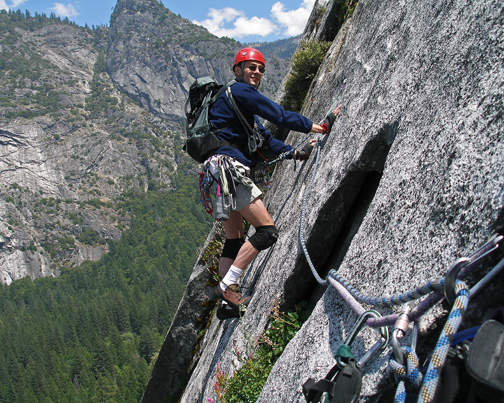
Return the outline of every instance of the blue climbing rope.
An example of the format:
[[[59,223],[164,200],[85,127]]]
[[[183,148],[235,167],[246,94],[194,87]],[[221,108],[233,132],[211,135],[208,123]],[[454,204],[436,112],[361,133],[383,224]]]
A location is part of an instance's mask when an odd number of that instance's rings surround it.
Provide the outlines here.
[[[313,275],[317,282],[321,285],[327,285],[327,279],[322,279],[318,273],[311,259],[307,249],[305,240],[304,236],[306,208],[306,203],[308,193],[309,194],[314,181],[314,179],[318,169],[318,160],[319,162],[321,144],[319,140],[316,145],[316,155],[313,161],[310,169],[314,166],[313,172],[310,180],[308,183],[303,195],[302,206],[301,210],[299,227],[298,236],[299,243],[301,247],[311,271]]]
[[[436,345],[427,370],[424,376],[424,380],[420,392],[418,399],[418,403],[429,403],[433,401],[438,383],[440,374],[445,362],[452,339],[456,332],[462,320],[463,315],[467,308],[469,300],[469,290],[467,286],[463,281],[457,280],[455,287],[457,296],[447,321],[443,329]]]
[[[391,370],[396,377],[400,379],[396,392],[394,400],[395,403],[404,403],[406,400],[406,392],[405,383],[407,382],[412,385],[417,389],[422,385],[423,376],[420,370],[419,360],[417,355],[413,348],[409,346],[403,347],[404,356],[406,360],[405,364],[401,364],[391,357],[389,363]]]

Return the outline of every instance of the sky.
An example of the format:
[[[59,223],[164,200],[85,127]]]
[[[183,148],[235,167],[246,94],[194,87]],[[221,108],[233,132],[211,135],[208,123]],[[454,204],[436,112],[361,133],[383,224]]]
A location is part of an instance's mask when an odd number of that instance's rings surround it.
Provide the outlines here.
[[[204,0],[161,0],[162,4],[171,11],[195,23],[203,26],[218,37],[227,36],[242,42],[269,41],[287,38],[301,34],[316,0],[263,0],[245,1],[215,0],[211,2]],[[62,18],[67,17],[82,27],[86,24],[89,26],[108,25],[116,0],[64,0],[60,2],[52,0],[0,0],[0,10],[28,10],[32,15],[36,12],[48,15],[54,13]]]

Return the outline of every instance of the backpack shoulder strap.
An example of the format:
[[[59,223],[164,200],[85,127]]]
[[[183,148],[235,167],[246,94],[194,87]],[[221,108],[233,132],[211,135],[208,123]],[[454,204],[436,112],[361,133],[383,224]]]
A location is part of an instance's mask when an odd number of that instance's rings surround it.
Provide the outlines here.
[[[236,81],[232,80],[233,81],[230,85],[226,84],[226,95],[234,111],[243,127],[249,136],[252,134],[253,130],[250,126],[246,120],[244,116],[238,107],[234,98],[232,94],[231,87]]]
[[[236,80],[231,80],[222,86],[212,98],[210,102],[212,103],[216,101],[218,97],[222,95],[222,93],[232,86],[232,85],[236,83]]]
[[[248,139],[248,149],[250,154],[256,152],[263,144],[264,139],[254,128],[250,126],[243,114],[238,107],[234,98],[232,94],[231,87],[232,84],[228,86],[226,84],[226,95],[234,111],[247,135]]]

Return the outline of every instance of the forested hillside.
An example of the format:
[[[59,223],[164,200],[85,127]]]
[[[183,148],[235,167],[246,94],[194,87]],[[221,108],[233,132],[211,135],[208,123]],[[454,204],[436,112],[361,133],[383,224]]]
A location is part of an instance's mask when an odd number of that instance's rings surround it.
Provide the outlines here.
[[[176,191],[168,192],[153,191],[129,194],[117,202],[120,209],[132,216],[131,229],[125,232],[120,240],[109,242],[110,251],[101,261],[86,263],[77,268],[64,270],[59,278],[25,279],[0,288],[0,338],[2,345],[0,352],[0,402],[39,402],[93,401],[137,402],[141,397],[150,372],[149,366],[171,321],[200,245],[209,228],[209,221],[200,207],[195,175],[187,174],[181,169],[173,181]],[[181,168],[188,168],[187,164],[181,163]]]

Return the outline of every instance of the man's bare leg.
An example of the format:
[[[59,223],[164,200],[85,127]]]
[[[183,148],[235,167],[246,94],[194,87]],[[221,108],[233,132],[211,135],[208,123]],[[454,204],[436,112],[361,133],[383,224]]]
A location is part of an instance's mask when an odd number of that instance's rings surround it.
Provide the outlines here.
[[[230,259],[221,258],[219,269],[220,273],[226,272],[219,286],[224,297],[229,302],[238,305],[245,301],[242,297],[237,287],[239,279],[250,262],[258,255],[259,251],[249,241],[245,241],[239,250],[236,257],[230,266],[228,266]],[[239,237],[242,233],[241,217],[245,218],[253,227],[274,226],[274,222],[261,199],[257,198],[245,207],[238,211],[239,215],[233,214],[224,224],[227,239],[234,239],[227,236]],[[239,219],[240,227],[238,227],[238,217]]]

